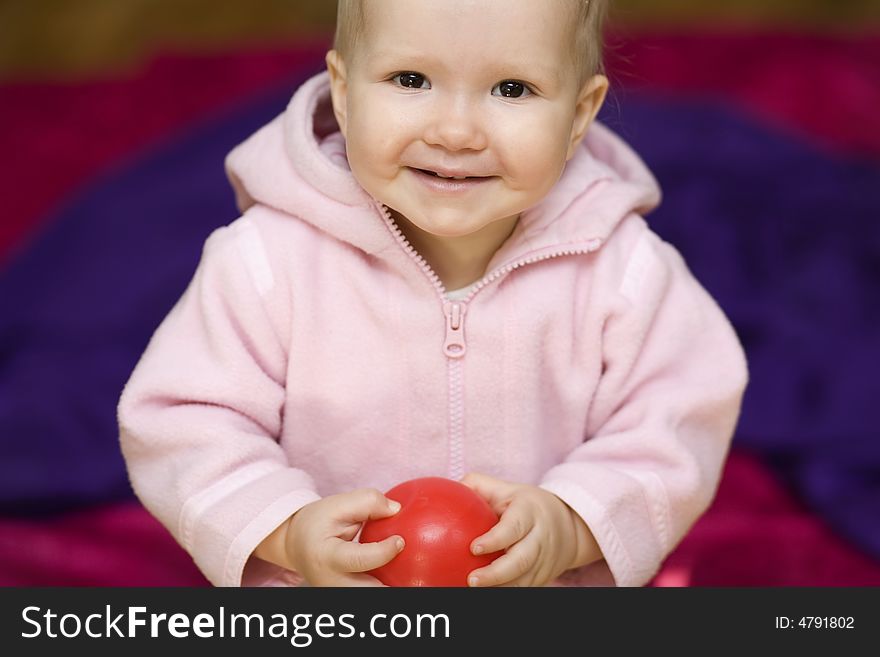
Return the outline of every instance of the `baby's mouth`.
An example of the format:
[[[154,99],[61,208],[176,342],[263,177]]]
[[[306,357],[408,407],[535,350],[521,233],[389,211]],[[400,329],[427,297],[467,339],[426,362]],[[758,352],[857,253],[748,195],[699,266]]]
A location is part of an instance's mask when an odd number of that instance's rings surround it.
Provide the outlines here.
[[[448,175],[436,171],[418,168],[413,167],[414,170],[420,173],[443,179],[460,180],[483,178],[485,176],[454,175]]]

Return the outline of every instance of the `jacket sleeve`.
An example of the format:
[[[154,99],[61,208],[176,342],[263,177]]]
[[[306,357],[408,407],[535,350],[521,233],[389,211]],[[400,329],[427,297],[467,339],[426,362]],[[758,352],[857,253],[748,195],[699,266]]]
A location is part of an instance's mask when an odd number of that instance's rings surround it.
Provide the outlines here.
[[[282,427],[287,345],[272,319],[274,313],[285,313],[273,291],[274,283],[256,226],[243,219],[215,232],[206,243],[198,269],[187,290],[157,330],[124,389],[118,408],[121,447],[133,489],[146,508],[166,526],[212,583],[223,586],[295,583],[296,575],[249,556],[261,540],[301,506],[318,498],[309,475],[290,466],[279,442]]]
[[[746,360],[738,339],[719,307],[689,272],[679,253],[645,228],[625,262],[602,334],[602,374],[589,410],[585,440],[567,459],[547,472],[540,486],[558,495],[583,518],[597,540],[606,560],[565,574],[575,582],[635,586],[646,584],[714,497],[736,423],[747,378]]]

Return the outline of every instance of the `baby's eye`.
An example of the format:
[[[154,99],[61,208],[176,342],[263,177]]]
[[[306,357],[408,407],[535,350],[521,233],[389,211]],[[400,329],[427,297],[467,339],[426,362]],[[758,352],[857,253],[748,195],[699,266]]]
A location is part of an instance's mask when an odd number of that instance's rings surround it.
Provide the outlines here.
[[[510,98],[519,98],[531,95],[530,89],[524,83],[514,80],[506,80],[501,82],[492,89],[492,95],[500,96]]]
[[[396,75],[391,79],[402,87],[421,89],[429,89],[430,85],[423,75],[413,72],[404,72]]]

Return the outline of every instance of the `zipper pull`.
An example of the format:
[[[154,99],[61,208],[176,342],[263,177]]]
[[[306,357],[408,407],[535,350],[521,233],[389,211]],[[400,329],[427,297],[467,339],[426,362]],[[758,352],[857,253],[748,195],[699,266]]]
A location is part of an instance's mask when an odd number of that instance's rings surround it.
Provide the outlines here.
[[[466,305],[461,302],[445,302],[443,308],[446,319],[446,334],[443,349],[446,356],[450,358],[460,358],[464,356],[466,349],[466,345],[464,335],[464,317],[466,310]]]

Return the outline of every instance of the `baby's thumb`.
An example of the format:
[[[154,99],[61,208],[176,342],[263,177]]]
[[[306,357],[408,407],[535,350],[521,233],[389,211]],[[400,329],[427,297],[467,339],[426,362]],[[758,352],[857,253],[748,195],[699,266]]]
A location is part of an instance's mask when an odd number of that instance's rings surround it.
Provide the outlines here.
[[[397,513],[400,509],[400,503],[386,497],[376,489],[365,488],[351,492],[348,496],[348,509],[349,519],[361,522],[367,519],[376,519],[389,517]]]

